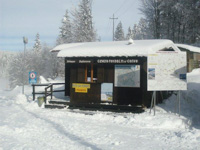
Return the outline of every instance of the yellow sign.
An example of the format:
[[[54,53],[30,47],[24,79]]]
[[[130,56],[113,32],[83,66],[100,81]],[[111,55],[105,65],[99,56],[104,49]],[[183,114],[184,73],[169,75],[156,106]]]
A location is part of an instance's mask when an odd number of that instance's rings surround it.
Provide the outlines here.
[[[72,83],[72,88],[75,88],[75,92],[78,93],[87,93],[88,91],[89,88],[90,90],[90,84],[84,84],[76,83]]]

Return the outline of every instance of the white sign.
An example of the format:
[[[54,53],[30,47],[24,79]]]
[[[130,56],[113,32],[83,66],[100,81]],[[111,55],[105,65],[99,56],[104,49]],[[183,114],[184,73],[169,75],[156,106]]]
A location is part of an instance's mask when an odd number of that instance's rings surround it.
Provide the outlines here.
[[[102,83],[101,86],[101,101],[112,102],[113,100],[113,83]]]
[[[161,52],[159,53],[149,54],[148,57],[148,66],[147,70],[148,74],[147,78],[148,82],[148,91],[172,91],[183,90],[187,90],[186,74],[187,70],[186,65],[187,67],[186,58],[186,53],[184,52]]]

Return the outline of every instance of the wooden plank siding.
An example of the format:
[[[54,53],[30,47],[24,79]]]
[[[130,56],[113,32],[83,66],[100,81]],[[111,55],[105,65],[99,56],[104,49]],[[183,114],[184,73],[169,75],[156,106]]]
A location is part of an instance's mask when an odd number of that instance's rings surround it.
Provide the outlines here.
[[[140,86],[139,88],[127,87],[116,87],[114,86],[115,66],[117,64],[106,64],[108,63],[102,64],[93,64],[97,66],[97,82],[86,82],[86,64],[66,64],[66,68],[69,72],[70,69],[70,75],[67,75],[67,70],[65,76],[66,78],[70,77],[69,79],[65,79],[65,81],[69,81],[70,79],[70,90],[65,93],[70,92],[70,101],[73,103],[102,103],[101,100],[101,83],[113,83],[113,102],[114,104],[123,105],[128,105],[130,104],[134,106],[135,105],[142,105],[149,106],[150,104],[151,96],[151,92],[147,92],[147,58],[145,57],[140,57],[136,58],[139,59],[139,63],[133,64],[134,65],[140,65]],[[73,83],[77,83],[90,84],[90,88],[89,88],[87,93],[79,93],[75,92],[75,89],[71,87]],[[65,87],[69,87],[69,85]]]

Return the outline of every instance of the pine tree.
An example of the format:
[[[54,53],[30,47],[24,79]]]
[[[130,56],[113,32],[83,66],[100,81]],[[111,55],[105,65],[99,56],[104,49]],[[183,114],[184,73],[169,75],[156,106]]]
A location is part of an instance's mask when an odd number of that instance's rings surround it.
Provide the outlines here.
[[[137,34],[139,35],[137,35],[139,39],[151,39],[152,37],[151,33],[149,32],[148,21],[147,23],[146,19],[142,18],[139,20],[139,22],[137,26],[138,33]]]
[[[68,10],[66,10],[66,12],[62,20],[62,26],[60,28],[60,32],[59,36],[57,40],[57,45],[65,43],[69,43],[73,42],[72,30],[70,18],[68,14]]]
[[[168,1],[160,0],[141,0],[142,2],[142,6],[140,9],[143,14],[144,14],[145,18],[146,21],[147,19],[148,30],[147,34],[153,35],[153,38],[159,38],[170,39],[173,41],[178,43],[197,44],[200,42],[200,9],[200,0],[166,0]]]
[[[130,26],[128,29],[128,34],[127,32],[126,38],[127,40],[135,38],[134,37],[133,32]]]
[[[134,24],[132,32],[133,32],[133,38],[136,40],[141,40],[141,33],[140,29],[137,24]]]
[[[35,43],[33,47],[34,52],[40,52],[42,48],[40,41],[40,36],[38,32],[36,35]]]
[[[160,10],[162,2],[161,0],[141,0],[142,2],[142,8],[141,6],[140,10],[144,15],[148,21],[154,38],[159,39],[161,34],[161,8]]]
[[[90,0],[82,0],[78,6],[78,9],[76,9],[72,12],[73,20],[73,30],[74,42],[87,42],[96,41],[96,36],[97,38],[96,31],[94,29],[93,25],[92,16],[92,5],[91,7],[92,1]]]
[[[114,37],[115,41],[121,41],[125,39],[124,37],[124,33],[121,21],[120,21],[117,26],[116,29]]]

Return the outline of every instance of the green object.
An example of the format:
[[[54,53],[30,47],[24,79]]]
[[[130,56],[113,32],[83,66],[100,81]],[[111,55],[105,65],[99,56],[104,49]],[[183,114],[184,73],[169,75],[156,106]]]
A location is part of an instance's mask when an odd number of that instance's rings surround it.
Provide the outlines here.
[[[44,102],[44,97],[40,97],[36,98],[38,99],[38,106],[41,107]]]

